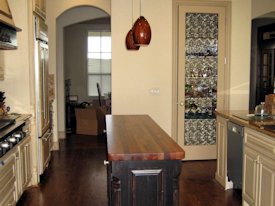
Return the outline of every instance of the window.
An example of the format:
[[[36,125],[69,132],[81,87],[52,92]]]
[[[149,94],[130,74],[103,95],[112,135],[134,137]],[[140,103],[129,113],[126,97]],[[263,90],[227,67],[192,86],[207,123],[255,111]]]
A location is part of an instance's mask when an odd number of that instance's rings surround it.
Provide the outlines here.
[[[88,31],[88,44],[87,63],[88,85],[88,96],[98,96],[97,88],[96,84],[99,83],[101,91],[101,94],[103,94],[111,92],[111,33],[103,31]]]

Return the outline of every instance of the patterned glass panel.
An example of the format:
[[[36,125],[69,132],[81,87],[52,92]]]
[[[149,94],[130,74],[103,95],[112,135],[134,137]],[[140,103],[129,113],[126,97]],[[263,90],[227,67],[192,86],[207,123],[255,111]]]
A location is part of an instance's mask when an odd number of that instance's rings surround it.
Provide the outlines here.
[[[211,145],[216,143],[216,122],[214,112],[217,102],[217,69],[218,61],[217,63],[218,47],[218,14],[202,13],[187,13],[186,18],[185,49],[186,47],[185,68],[185,135],[184,133],[185,145]]]

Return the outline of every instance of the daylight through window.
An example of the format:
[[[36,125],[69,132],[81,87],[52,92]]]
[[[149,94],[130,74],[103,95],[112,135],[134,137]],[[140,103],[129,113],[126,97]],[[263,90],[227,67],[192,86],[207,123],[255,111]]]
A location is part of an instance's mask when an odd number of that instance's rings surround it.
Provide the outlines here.
[[[88,31],[88,45],[87,62],[88,84],[88,96],[98,96],[96,84],[99,83],[102,95],[111,92],[111,32],[93,31]]]

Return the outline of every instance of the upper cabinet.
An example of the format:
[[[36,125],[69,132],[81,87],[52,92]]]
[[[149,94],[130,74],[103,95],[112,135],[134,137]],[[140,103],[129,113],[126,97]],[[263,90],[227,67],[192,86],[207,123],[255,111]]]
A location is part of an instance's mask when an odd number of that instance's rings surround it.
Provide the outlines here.
[[[46,19],[46,7],[45,0],[34,0],[34,12],[40,16],[41,18]]]
[[[4,24],[8,26],[17,31],[21,31],[21,29],[15,26],[12,16],[12,14],[9,7],[7,0],[1,0],[0,3],[0,23]]]
[[[0,3],[0,48],[1,50],[12,49],[17,49],[17,44],[16,33],[17,31],[21,31],[22,30],[15,26],[9,6],[7,1],[5,0],[1,0]]]

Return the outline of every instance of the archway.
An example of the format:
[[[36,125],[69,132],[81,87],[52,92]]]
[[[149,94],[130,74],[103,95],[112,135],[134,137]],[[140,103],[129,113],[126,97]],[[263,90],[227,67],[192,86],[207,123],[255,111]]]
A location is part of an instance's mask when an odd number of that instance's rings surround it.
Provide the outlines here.
[[[64,28],[67,26],[78,23],[90,20],[109,17],[109,14],[102,10],[96,7],[88,6],[79,6],[72,8],[65,11],[56,19],[56,64],[57,72],[56,70],[57,80],[57,101],[58,131],[58,138],[65,138],[66,129],[65,122],[65,89],[64,84],[65,80],[64,59]]]

